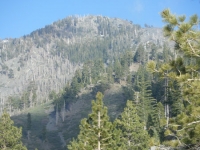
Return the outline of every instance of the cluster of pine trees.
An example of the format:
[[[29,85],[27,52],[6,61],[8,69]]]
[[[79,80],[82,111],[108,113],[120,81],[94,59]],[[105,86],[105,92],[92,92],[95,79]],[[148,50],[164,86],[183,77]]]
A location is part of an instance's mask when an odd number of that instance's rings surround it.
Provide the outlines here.
[[[103,101],[103,93],[98,92],[96,96],[96,101],[92,100],[92,113],[88,115],[88,117],[81,120],[80,128],[80,132],[77,139],[72,141],[68,146],[68,150],[91,150],[95,149],[99,150],[104,149],[108,149],[112,150],[119,149],[121,150],[126,149],[148,149],[148,143],[149,137],[147,132],[144,128],[144,123],[141,121],[133,104],[132,101],[128,101],[123,113],[121,114],[120,118],[116,119],[113,123],[111,123],[107,114],[107,107],[104,106]]]

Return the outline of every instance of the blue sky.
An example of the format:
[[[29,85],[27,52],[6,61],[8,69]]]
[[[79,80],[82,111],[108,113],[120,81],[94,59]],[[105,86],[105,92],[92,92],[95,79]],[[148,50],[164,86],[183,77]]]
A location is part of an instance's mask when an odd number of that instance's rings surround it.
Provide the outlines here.
[[[70,15],[101,15],[111,17],[117,17],[122,19],[126,19],[142,26],[145,24],[152,25],[156,27],[161,27],[164,25],[160,16],[160,12],[165,8],[169,8],[174,14],[180,15],[185,14],[186,16],[190,16],[197,13],[200,18],[200,0],[1,0],[0,3],[1,8],[0,11],[0,39],[9,38],[17,38],[28,34],[37,29],[42,28],[46,25],[50,24],[57,20],[62,19]]]

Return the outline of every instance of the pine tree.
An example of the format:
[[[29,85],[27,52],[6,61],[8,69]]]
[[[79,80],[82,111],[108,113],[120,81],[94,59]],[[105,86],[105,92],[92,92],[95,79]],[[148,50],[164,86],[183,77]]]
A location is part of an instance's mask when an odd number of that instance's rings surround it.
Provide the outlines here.
[[[168,135],[172,136],[177,139],[177,145],[182,145],[197,144],[200,140],[199,133],[200,135],[200,127],[199,123],[200,123],[199,117],[200,113],[200,100],[199,95],[200,85],[199,70],[200,66],[199,62],[200,54],[200,33],[197,27],[198,27],[199,19],[197,15],[191,16],[188,22],[185,21],[186,17],[184,16],[177,16],[171,13],[169,9],[166,9],[161,12],[162,20],[167,23],[163,30],[166,37],[175,42],[175,46],[174,48],[177,52],[174,60],[173,60],[168,64],[163,64],[161,68],[168,66],[168,72],[167,77],[172,81],[177,82],[180,92],[179,93],[179,99],[175,98],[177,94],[174,95],[175,101],[172,102],[172,109],[177,112],[172,113],[175,114],[174,118],[169,120],[169,126],[167,126],[165,133],[166,137]],[[150,62],[148,66],[152,72],[157,72],[159,73],[164,71],[161,69],[155,69],[157,64]],[[182,103],[177,106],[180,102]],[[172,92],[168,94],[173,94]]]
[[[141,64],[145,63],[146,60],[145,59],[146,54],[144,48],[142,44],[140,44],[137,49],[135,55],[133,59],[134,59],[134,62],[141,63]]]
[[[177,133],[175,136],[181,145],[181,141],[186,144],[194,144],[200,141],[199,135],[200,131],[199,119],[200,109],[200,101],[199,96],[200,82],[198,74],[198,68],[200,67],[198,63],[200,55],[200,33],[198,29],[194,27],[199,24],[199,19],[197,15],[191,16],[188,22],[185,22],[186,16],[180,16],[178,17],[174,15],[167,9],[162,11],[161,15],[164,20],[167,24],[164,28],[164,35],[168,37],[175,42],[175,50],[179,50],[182,54],[178,53],[180,57],[185,57],[184,59],[178,58],[174,60],[172,66],[174,66],[175,77],[180,86],[181,90],[182,97],[185,102],[184,103],[185,107],[185,111],[180,113],[176,118],[176,121],[171,121],[171,125],[168,131],[170,130],[169,134],[173,134],[175,129]],[[188,63],[184,62],[185,58],[191,58],[197,63],[190,62]]]
[[[145,123],[147,123],[147,119],[149,114],[150,114],[152,109],[151,105],[154,99],[151,96],[151,91],[147,88],[149,88],[150,84],[147,80],[146,82],[143,76],[141,80],[139,83],[139,99],[137,103],[137,106],[138,114],[142,119]]]
[[[137,80],[135,83],[135,88],[134,86],[135,92],[136,94],[137,92],[137,97],[135,99],[135,103],[137,107],[137,112],[138,114],[141,118],[143,122],[147,123],[148,115],[154,111],[155,99],[153,99],[151,89],[151,85],[149,79],[149,75],[144,67],[140,67],[138,72],[136,76]]]
[[[26,150],[28,149],[24,146],[23,145],[21,141],[22,133],[22,129],[14,126],[14,122],[10,119],[10,117],[8,113],[3,113],[3,114],[0,119],[0,149],[5,150],[10,150],[8,149],[17,150]]]
[[[107,75],[107,82],[109,83],[113,83],[114,82],[113,75],[113,66],[109,64],[106,69]]]
[[[122,75],[123,75],[122,68],[121,64],[119,60],[115,59],[114,66],[115,78],[118,82],[119,80],[119,84],[120,83]]]
[[[113,135],[117,135],[117,130],[114,129],[112,124],[109,120],[109,118],[107,114],[107,108],[104,106],[103,101],[103,94],[99,92],[98,92],[96,96],[96,101],[92,100],[92,113],[88,115],[87,119],[85,118],[81,120],[80,128],[80,132],[77,140],[73,140],[68,147],[69,150],[76,150],[74,149],[81,150],[99,150],[103,149],[112,150],[116,149],[116,139],[118,138]]]
[[[149,137],[147,132],[144,128],[145,124],[143,122],[142,123],[140,118],[137,114],[136,108],[133,104],[133,102],[128,100],[125,108],[120,117],[120,119],[116,119],[116,123],[118,128],[122,131],[121,134],[121,138],[120,143],[122,148],[128,150],[141,150],[148,149],[148,143]]]

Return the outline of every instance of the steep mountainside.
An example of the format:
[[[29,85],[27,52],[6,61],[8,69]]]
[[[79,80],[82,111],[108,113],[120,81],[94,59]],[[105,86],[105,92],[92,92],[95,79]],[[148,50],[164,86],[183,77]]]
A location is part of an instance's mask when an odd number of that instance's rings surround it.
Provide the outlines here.
[[[162,35],[162,30],[158,28],[143,28],[128,21],[115,18],[111,18],[100,16],[86,16],[82,17],[76,16],[71,16],[35,31],[30,34],[17,39],[5,39],[0,41],[0,114],[5,107],[13,114],[20,110],[40,104],[48,101],[49,92],[53,90],[57,92],[67,84],[73,76],[76,70],[82,67],[83,63],[93,59],[101,58],[105,64],[112,62],[114,58],[127,50],[131,50],[133,54],[141,43],[148,52],[148,45],[152,43],[162,46],[165,41],[164,37]]]

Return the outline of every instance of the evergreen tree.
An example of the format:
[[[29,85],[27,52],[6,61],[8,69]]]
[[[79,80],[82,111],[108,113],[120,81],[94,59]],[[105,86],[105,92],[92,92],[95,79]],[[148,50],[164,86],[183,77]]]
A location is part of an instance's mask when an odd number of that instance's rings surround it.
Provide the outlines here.
[[[94,61],[94,64],[91,69],[92,69],[91,75],[92,77],[93,83],[95,83],[99,81],[100,79],[101,81],[101,77],[104,72],[104,65],[102,60],[100,59],[98,59]]]
[[[89,63],[90,65],[89,61],[88,63],[84,63],[82,71],[82,81],[85,87],[87,84],[90,84],[90,76],[91,76],[90,72],[90,68],[88,67],[90,67]]]
[[[113,75],[113,69],[112,65],[108,65],[108,67],[106,69],[107,75],[107,79],[108,83],[113,83],[114,82]]]
[[[123,75],[122,68],[120,61],[117,59],[115,59],[114,65],[115,79],[120,82],[122,75]]]
[[[166,62],[169,62],[170,58],[171,60],[173,55],[172,52],[170,50],[169,46],[168,48],[168,43],[164,43],[163,46],[163,60],[166,64]]]
[[[137,92],[137,96],[135,98],[135,103],[137,107],[137,112],[138,114],[141,118],[144,123],[145,121],[145,125],[146,125],[149,114],[153,112],[155,108],[154,107],[155,103],[156,103],[152,96],[150,80],[149,81],[150,76],[146,70],[145,67],[140,67],[138,71],[136,76],[137,80],[134,84],[135,95]]]
[[[146,61],[145,58],[146,53],[145,52],[144,48],[142,44],[140,44],[137,49],[134,57],[134,62],[141,63],[142,64]]]
[[[151,46],[150,59],[153,60],[157,60],[157,49],[158,49],[155,44],[152,44]]]
[[[149,82],[144,80],[144,77],[142,77],[140,82],[139,85],[139,98],[137,102],[136,103],[138,111],[138,114],[146,124],[147,122],[148,114],[150,114],[152,109],[151,105],[154,99],[151,96],[151,91],[149,89],[150,84]]]
[[[171,125],[167,133],[174,135],[173,129],[177,131],[176,137],[177,135],[179,143],[183,142],[186,144],[194,144],[200,141],[199,135],[200,131],[199,119],[200,109],[199,88],[200,90],[199,81],[199,76],[194,72],[198,72],[199,64],[197,63],[187,64],[179,57],[172,62],[174,67],[175,77],[179,84],[181,89],[182,96],[185,102],[185,106],[186,110],[182,112],[176,117],[176,121],[171,121]],[[199,49],[200,51],[200,33],[195,26],[199,24],[199,19],[197,15],[191,16],[188,22],[185,22],[185,16],[180,16],[178,17],[174,15],[167,9],[162,11],[161,15],[164,20],[168,24],[164,28],[164,35],[168,37],[175,42],[175,50],[179,50],[181,52],[180,57],[189,57],[193,59],[197,62],[199,61],[200,54]]]
[[[117,130],[114,129],[112,124],[109,120],[109,118],[107,114],[107,108],[104,106],[103,101],[103,94],[99,92],[98,92],[96,96],[96,101],[92,100],[92,113],[88,115],[88,119],[84,118],[81,122],[80,127],[80,132],[77,140],[73,140],[68,147],[69,150],[76,150],[74,149],[81,150],[99,150],[103,149],[112,150],[116,149],[116,142],[117,137],[113,135],[117,135]]]
[[[172,136],[177,139],[177,145],[184,145],[197,144],[200,140],[199,136],[200,132],[200,122],[199,118],[200,112],[200,104],[199,91],[200,87],[199,70],[200,66],[199,62],[200,52],[200,33],[197,27],[199,22],[199,19],[197,15],[191,16],[188,22],[185,21],[186,17],[184,16],[177,16],[171,13],[169,9],[164,9],[161,14],[163,19],[167,24],[163,29],[165,37],[169,37],[170,40],[175,41],[175,45],[174,49],[179,52],[176,55],[174,60],[169,64],[163,64],[161,68],[165,68],[165,69],[156,69],[156,64],[152,62],[149,63],[148,66],[152,72],[163,72],[166,68],[168,65],[168,74],[164,74],[172,81],[176,81],[180,90],[179,94],[179,98],[176,98],[177,92],[173,93],[174,92],[168,93],[175,99],[172,103],[174,113],[172,113],[174,118],[169,120],[169,126],[167,126],[165,133],[166,137],[168,135]]]
[[[125,109],[124,107],[124,112],[122,112],[120,119],[116,119],[116,123],[118,128],[122,131],[121,134],[121,138],[120,143],[122,148],[128,150],[142,150],[149,149],[148,143],[149,137],[147,132],[144,128],[145,124],[142,122],[141,122],[140,118],[137,114],[136,108],[133,104],[133,102],[128,100]]]
[[[8,113],[3,113],[3,114],[0,119],[0,149],[5,150],[11,150],[9,149],[16,150],[26,150],[28,149],[24,146],[23,145],[21,141],[22,133],[22,129],[14,126],[14,122],[10,119],[10,117]]]

